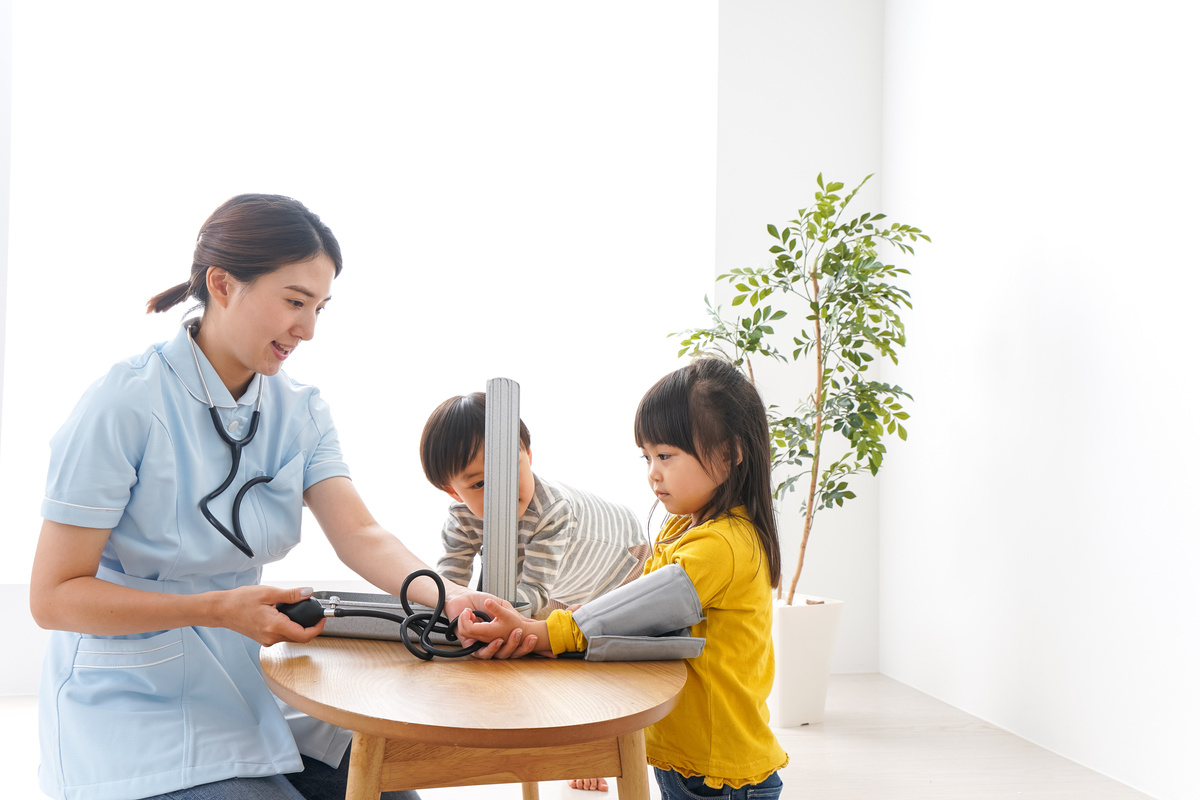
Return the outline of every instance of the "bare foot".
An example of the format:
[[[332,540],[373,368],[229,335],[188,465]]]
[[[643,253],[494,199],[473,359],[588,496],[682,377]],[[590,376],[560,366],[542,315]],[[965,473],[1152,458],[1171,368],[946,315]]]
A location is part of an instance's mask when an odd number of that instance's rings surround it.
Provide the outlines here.
[[[605,778],[591,778],[589,779],[576,779],[568,782],[568,786],[573,789],[582,790],[607,792],[609,787]]]

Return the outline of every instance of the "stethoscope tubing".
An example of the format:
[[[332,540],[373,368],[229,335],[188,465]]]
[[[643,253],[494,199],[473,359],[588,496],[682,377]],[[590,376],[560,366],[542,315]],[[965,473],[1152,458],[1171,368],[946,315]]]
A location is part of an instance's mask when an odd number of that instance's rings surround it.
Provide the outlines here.
[[[208,403],[208,410],[215,430],[230,449],[232,460],[230,471],[219,487],[201,500],[199,506],[204,518],[247,557],[254,558],[254,551],[249,545],[243,532],[240,519],[240,506],[248,490],[254,487],[271,481],[274,476],[260,476],[247,481],[235,495],[231,511],[233,530],[231,531],[218,520],[208,507],[209,503],[228,489],[235,478],[239,467],[243,448],[253,441],[258,429],[263,390],[261,382],[258,395],[247,433],[240,439],[233,438],[225,429],[207,386],[196,352],[194,339],[189,332],[189,338],[199,377]]]
[[[443,614],[445,602],[445,587],[441,576],[432,570],[422,569],[411,573],[402,584],[399,598],[406,615],[397,614],[374,609],[353,609],[334,606],[326,607],[319,601],[311,597],[297,603],[277,604],[279,610],[304,627],[315,625],[323,617],[364,617],[381,619],[398,623],[401,628],[400,640],[413,656],[421,660],[429,661],[435,657],[452,658],[468,656],[487,646],[488,642],[478,641],[469,646],[451,649],[433,644],[429,636],[439,634],[451,641],[459,641],[456,631],[458,619],[448,620]],[[438,589],[437,604],[429,611],[414,611],[406,598],[411,581],[422,577],[430,577]],[[474,614],[488,622],[492,618],[485,612],[475,609]]]

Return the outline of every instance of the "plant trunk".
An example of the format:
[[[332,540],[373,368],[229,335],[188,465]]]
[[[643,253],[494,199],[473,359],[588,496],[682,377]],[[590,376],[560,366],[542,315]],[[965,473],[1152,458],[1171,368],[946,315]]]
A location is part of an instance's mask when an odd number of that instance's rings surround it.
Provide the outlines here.
[[[817,411],[814,428],[810,486],[807,499],[805,519],[797,566],[791,581],[786,601],[788,605],[792,604],[799,578],[803,567],[806,549],[814,517],[816,491],[819,475],[820,449],[822,437],[823,417],[824,371],[820,316],[819,311],[814,322],[815,330],[817,373],[814,400]],[[819,289],[817,271],[815,267],[811,276],[814,302],[818,300]]]

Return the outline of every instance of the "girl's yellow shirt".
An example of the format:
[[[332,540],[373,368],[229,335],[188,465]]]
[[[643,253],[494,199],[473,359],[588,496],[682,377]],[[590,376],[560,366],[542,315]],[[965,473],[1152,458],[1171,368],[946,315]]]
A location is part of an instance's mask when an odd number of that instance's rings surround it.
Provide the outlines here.
[[[723,784],[739,787],[760,782],[787,764],[789,758],[768,726],[767,698],[774,678],[774,659],[771,635],[773,607],[769,571],[756,534],[740,506],[692,529],[690,517],[670,516],[659,535],[645,573],[675,562],[685,570],[695,587],[706,618],[691,628],[691,635],[707,639],[702,655],[685,661],[689,675],[676,708],[665,718],[645,729],[648,762],[657,767],[676,771],[686,776],[704,776],[707,784],[717,789]],[[556,653],[586,649],[586,641],[568,612],[554,611],[548,620],[551,647]]]

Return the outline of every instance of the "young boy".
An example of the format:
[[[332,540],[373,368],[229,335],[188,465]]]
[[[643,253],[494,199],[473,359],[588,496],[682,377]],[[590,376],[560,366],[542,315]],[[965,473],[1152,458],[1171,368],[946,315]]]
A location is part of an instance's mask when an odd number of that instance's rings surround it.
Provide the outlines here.
[[[640,575],[650,548],[631,510],[532,474],[529,431],[521,420],[518,471],[518,581],[514,601],[530,603],[529,615],[543,619],[552,611],[585,602]],[[485,393],[479,392],[445,400],[428,418],[420,442],[422,464],[428,481],[454,498],[442,534],[445,552],[435,567],[445,578],[465,586],[471,581],[474,557],[480,552],[483,532]]]

